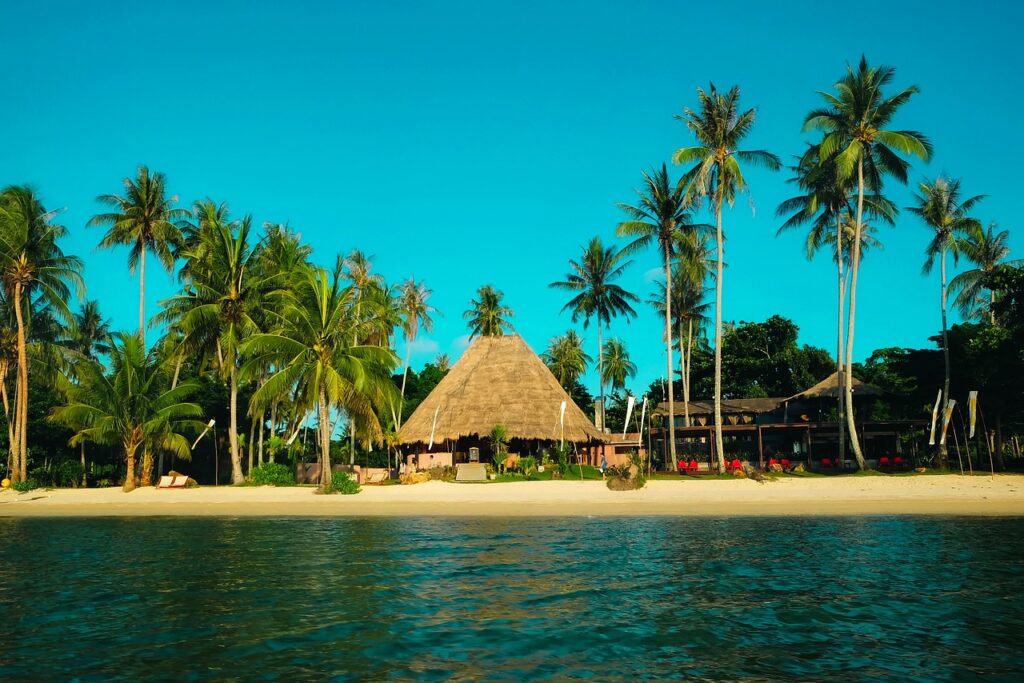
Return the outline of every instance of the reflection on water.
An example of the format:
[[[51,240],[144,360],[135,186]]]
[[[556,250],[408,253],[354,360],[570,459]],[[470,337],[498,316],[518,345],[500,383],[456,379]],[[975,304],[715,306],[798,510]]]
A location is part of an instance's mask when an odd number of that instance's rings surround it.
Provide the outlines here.
[[[1024,666],[1022,602],[1024,571],[1024,519],[925,518],[785,519],[556,518],[552,519],[137,519],[0,520],[0,680],[562,680],[629,681],[641,679],[768,680],[1018,680]]]

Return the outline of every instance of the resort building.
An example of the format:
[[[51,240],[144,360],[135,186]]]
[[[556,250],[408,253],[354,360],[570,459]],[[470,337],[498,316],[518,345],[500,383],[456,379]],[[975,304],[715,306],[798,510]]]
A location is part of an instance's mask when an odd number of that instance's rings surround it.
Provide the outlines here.
[[[491,432],[498,425],[504,428],[510,455],[539,455],[544,448],[553,449],[563,443],[571,446],[577,455],[607,439],[572,400],[543,362],[518,335],[476,338],[449,372],[416,409],[399,431],[398,441],[417,469],[492,461],[494,456]]]
[[[789,397],[725,399],[721,402],[723,445],[727,460],[735,459],[761,466],[784,459],[794,463],[801,462],[813,468],[842,467],[854,459],[847,438],[846,463],[839,463],[839,426],[837,404],[839,390],[838,373],[834,373],[811,388]],[[865,458],[872,464],[892,462],[898,457],[909,463],[916,455],[917,439],[928,425],[926,420],[880,421],[868,419],[868,404],[883,395],[880,389],[853,378],[852,383],[857,432]],[[715,465],[714,401],[694,401],[689,403],[677,402],[674,407],[677,459]],[[661,403],[653,412],[652,440],[656,459],[666,463],[668,403]]]

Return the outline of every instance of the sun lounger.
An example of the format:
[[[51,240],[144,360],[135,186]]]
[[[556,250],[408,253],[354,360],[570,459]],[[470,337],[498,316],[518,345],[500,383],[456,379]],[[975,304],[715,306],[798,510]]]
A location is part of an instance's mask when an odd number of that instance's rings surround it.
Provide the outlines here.
[[[160,477],[157,488],[163,489],[182,488],[182,489],[186,487],[189,478],[186,476],[175,476],[165,475]]]

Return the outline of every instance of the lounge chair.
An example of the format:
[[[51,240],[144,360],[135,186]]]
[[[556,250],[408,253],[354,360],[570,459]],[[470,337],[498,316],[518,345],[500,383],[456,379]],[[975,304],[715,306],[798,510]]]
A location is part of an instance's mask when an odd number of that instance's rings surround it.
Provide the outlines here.
[[[189,479],[187,476],[180,476],[162,475],[158,483],[157,488],[162,489],[173,489],[178,488],[185,489]]]

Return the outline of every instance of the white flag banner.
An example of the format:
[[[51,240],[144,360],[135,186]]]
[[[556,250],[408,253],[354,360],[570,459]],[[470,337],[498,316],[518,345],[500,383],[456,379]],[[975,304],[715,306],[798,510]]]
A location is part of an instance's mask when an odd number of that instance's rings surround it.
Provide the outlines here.
[[[937,421],[942,397],[942,392],[940,388],[937,396],[933,411],[929,441],[929,445],[935,445],[936,441],[935,440]]]
[[[642,410],[640,422],[640,427],[638,441],[638,446],[642,447],[643,428],[645,423],[646,411],[648,401],[645,396],[642,406]]]
[[[625,439],[628,428],[630,418],[635,405],[635,396],[631,395],[628,398],[627,407],[624,426],[623,431],[623,439]]]
[[[436,427],[437,418],[440,406],[437,406],[433,418],[431,431],[428,446],[428,451],[431,450],[433,445]]]
[[[561,443],[561,447],[564,448],[564,418],[567,405],[566,401],[562,400],[560,407],[560,415],[559,419],[560,425]]]
[[[969,437],[972,438],[975,436],[978,391],[969,391],[969,416],[970,432]]]
[[[951,417],[956,404],[955,400],[950,399],[947,404],[944,413],[940,444],[945,446],[946,440],[947,429],[951,420]]]

